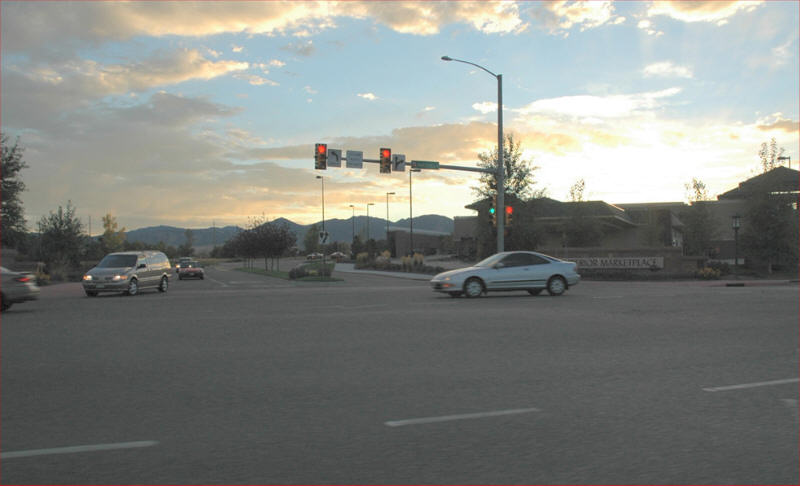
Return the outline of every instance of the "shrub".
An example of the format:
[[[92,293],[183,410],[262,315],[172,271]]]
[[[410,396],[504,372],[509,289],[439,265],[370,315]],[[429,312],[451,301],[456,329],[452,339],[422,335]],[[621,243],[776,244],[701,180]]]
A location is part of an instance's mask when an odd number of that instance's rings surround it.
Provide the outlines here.
[[[710,267],[705,267],[697,271],[696,276],[697,278],[707,280],[713,280],[720,279],[721,275],[721,271]]]

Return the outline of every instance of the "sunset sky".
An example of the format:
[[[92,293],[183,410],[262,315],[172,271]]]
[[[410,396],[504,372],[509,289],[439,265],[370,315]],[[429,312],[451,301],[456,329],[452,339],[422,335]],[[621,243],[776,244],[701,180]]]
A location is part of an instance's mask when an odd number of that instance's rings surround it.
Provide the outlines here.
[[[474,167],[478,153],[491,150],[497,140],[497,82],[491,75],[465,64],[439,60],[444,55],[471,61],[503,76],[504,129],[521,141],[525,157],[536,165],[536,187],[554,199],[567,200],[570,186],[584,178],[587,199],[618,203],[686,200],[685,184],[697,177],[706,183],[712,196],[726,191],[757,172],[759,146],[774,137],[798,169],[799,2],[353,2],[1,2],[2,72],[0,100],[2,132],[25,147],[23,203],[31,230],[42,216],[71,201],[85,224],[91,215],[93,234],[102,232],[100,217],[109,212],[127,229],[163,224],[191,228],[247,224],[250,217],[285,217],[304,225],[321,220],[321,174],[325,184],[325,217],[343,219],[366,214],[386,216],[386,192],[390,192],[390,220],[409,217],[409,172],[381,175],[376,167],[313,170],[314,143],[325,142],[329,148],[363,151],[366,158],[376,158],[381,146],[411,158]],[[472,202],[478,173],[427,171],[413,175],[414,214],[473,215],[464,206]]]

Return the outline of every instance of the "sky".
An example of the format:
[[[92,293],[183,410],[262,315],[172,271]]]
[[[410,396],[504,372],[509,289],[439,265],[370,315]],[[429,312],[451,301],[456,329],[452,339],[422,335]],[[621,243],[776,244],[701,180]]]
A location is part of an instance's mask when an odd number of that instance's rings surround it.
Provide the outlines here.
[[[797,1],[587,2],[258,2],[134,2],[1,1],[0,6],[0,130],[24,149],[23,204],[30,229],[46,214],[70,203],[93,234],[102,233],[101,217],[109,213],[126,229],[163,225],[193,228],[248,224],[252,220],[284,217],[305,225],[321,220],[323,183],[325,219],[373,215],[395,221],[409,217],[411,188],[414,215],[471,216],[479,173],[444,170],[413,173],[380,174],[375,163],[361,169],[333,168],[314,170],[315,142],[376,159],[381,146],[412,159],[475,167],[480,154],[497,146],[497,78],[469,64],[441,61],[443,55],[477,64],[502,77],[504,132],[513,134],[534,170],[535,187],[554,199],[567,201],[570,187],[582,179],[585,183],[584,198],[612,203],[685,201],[693,177],[704,182],[714,197],[759,172],[759,147],[774,138],[798,169],[800,71],[798,37],[800,18]]]

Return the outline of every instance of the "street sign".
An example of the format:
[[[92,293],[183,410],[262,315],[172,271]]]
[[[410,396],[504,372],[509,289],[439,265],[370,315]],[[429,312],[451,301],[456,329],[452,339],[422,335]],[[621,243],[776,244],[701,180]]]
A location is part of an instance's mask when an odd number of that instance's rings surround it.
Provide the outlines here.
[[[405,171],[406,158],[404,154],[392,154],[392,161],[393,171]]]
[[[329,233],[326,231],[320,231],[319,234],[319,244],[326,244],[328,243]]]
[[[342,149],[328,149],[327,154],[327,165],[330,167],[341,167],[342,153]]]
[[[363,168],[363,151],[352,151],[348,150],[346,153],[346,168],[354,168],[359,169]]]
[[[435,161],[422,161],[412,160],[411,163],[412,168],[427,169],[439,170],[439,162]]]

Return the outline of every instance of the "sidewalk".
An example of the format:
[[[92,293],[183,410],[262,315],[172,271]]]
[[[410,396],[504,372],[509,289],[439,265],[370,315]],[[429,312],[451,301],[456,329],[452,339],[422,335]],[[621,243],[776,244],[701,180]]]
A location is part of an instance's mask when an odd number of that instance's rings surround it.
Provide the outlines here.
[[[400,278],[423,281],[429,281],[434,275],[404,272],[393,272],[374,270],[359,270],[355,269],[355,264],[349,263],[336,263],[334,270],[335,272],[375,275],[389,277]]]

